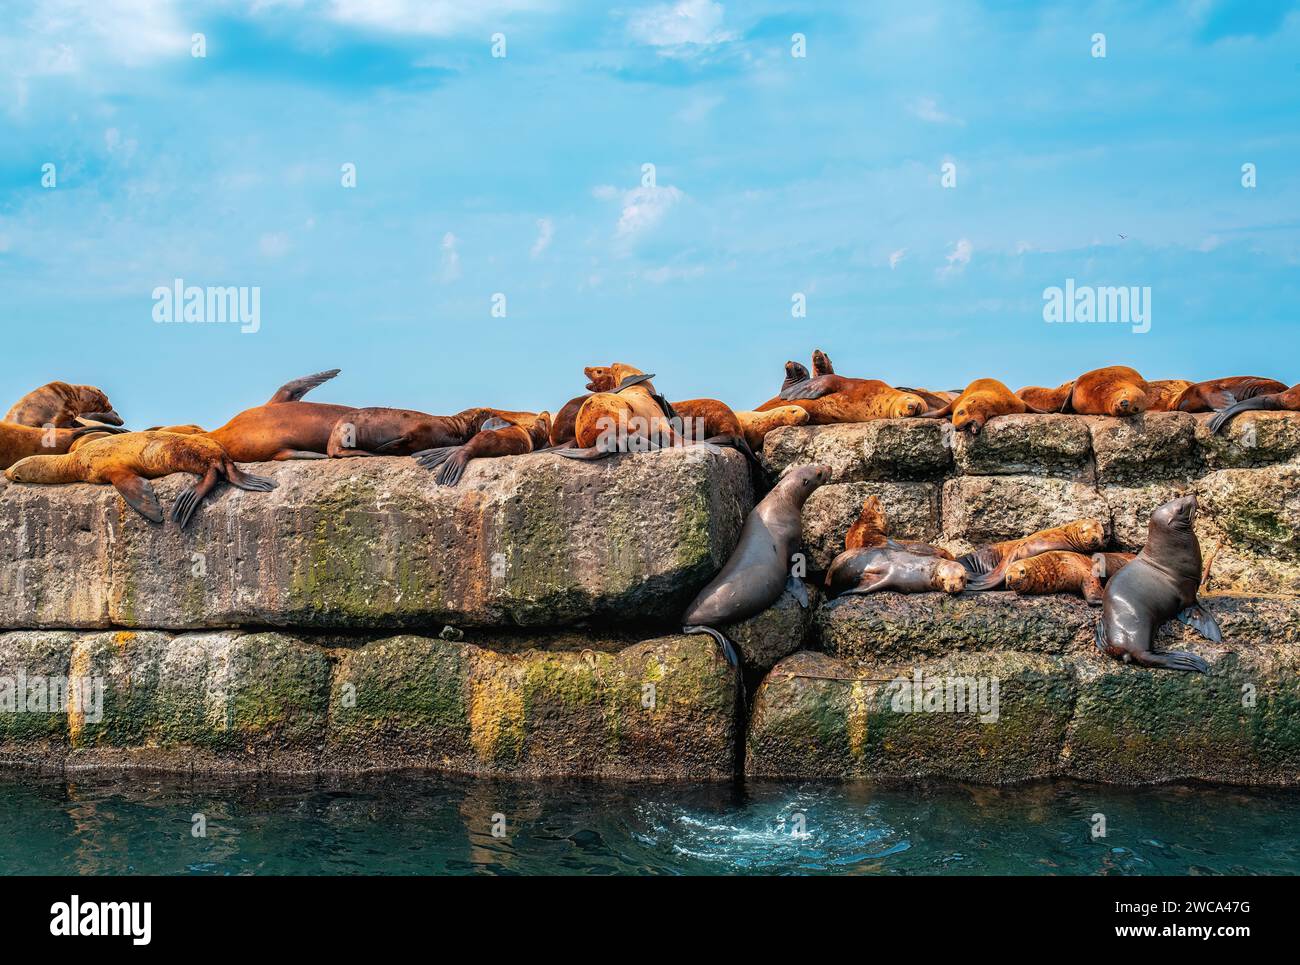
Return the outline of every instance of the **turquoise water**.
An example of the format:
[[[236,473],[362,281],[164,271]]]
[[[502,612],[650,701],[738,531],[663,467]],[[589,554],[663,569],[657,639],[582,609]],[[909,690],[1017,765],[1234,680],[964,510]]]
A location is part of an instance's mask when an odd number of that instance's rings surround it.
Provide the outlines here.
[[[65,779],[4,771],[0,776],[0,874],[445,874],[675,874],[782,873],[883,874],[1294,874],[1300,871],[1300,792],[1181,786],[1129,789],[1064,782],[997,788],[945,784],[863,785],[751,783],[741,786],[489,781],[402,774],[337,782],[187,782],[137,775]],[[1093,839],[1091,815],[1105,814],[1107,837]],[[205,821],[205,837],[192,834]]]

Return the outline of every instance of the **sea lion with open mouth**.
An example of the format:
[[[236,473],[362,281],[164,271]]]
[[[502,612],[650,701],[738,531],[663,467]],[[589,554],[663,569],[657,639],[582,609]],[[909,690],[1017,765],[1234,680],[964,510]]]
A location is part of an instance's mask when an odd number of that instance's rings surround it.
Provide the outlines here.
[[[11,407],[3,421],[27,426],[65,428],[76,426],[78,418],[120,427],[124,422],[110,403],[106,394],[95,386],[77,385],[56,381],[44,385],[27,394]]]
[[[1096,645],[1104,654],[1146,667],[1205,673],[1210,669],[1205,659],[1188,652],[1153,652],[1151,646],[1157,630],[1168,619],[1176,617],[1215,643],[1222,643],[1222,634],[1213,616],[1200,605],[1197,595],[1202,579],[1202,557],[1193,526],[1197,497],[1189,494],[1163,504],[1153,512],[1149,523],[1147,543],[1139,554],[1109,580],[1104,591],[1102,614],[1096,625]]]

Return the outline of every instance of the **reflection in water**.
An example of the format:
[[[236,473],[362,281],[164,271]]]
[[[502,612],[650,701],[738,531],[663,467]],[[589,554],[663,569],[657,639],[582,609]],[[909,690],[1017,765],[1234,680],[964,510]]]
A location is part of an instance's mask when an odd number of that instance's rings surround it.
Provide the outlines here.
[[[1300,873],[1300,841],[1287,831],[1300,817],[1300,792],[1181,786],[1129,789],[1061,781],[997,788],[949,784],[868,784],[770,783],[683,785],[475,780],[420,774],[308,781],[181,780],[136,774],[80,776],[71,781],[24,772],[0,772],[0,873],[309,874],[371,873],[614,874],[852,873],[865,874],[1195,874]],[[1092,815],[1105,814],[1107,837],[1092,838]],[[206,820],[206,835],[192,835],[196,813]]]

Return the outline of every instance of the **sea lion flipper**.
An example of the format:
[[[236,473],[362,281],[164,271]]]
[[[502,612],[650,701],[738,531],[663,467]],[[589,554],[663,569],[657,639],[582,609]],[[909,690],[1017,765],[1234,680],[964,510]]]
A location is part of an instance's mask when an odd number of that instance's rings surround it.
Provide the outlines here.
[[[341,369],[332,369],[296,379],[286,383],[276,391],[266,404],[273,404],[298,401],[312,389],[335,377],[340,373]]]
[[[616,394],[630,387],[649,381],[655,377],[653,374],[640,373],[638,374],[625,376],[618,386],[611,391]]]
[[[422,450],[413,454],[412,458],[423,468],[430,470],[436,469],[444,464],[460,446],[449,446],[447,447],[439,447]]]
[[[435,485],[454,487],[460,482],[466,467],[471,458],[466,451],[464,446],[454,448],[444,462],[435,479]]]
[[[689,625],[682,628],[683,634],[698,634],[703,633],[709,635],[718,643],[722,650],[725,658],[730,666],[736,667],[740,664],[733,646],[726,636],[714,628],[702,625]]]
[[[1208,429],[1211,434],[1216,434],[1234,417],[1244,411],[1257,410],[1262,410],[1268,407],[1264,396],[1257,396],[1236,403],[1219,411],[1208,425]]]
[[[1163,653],[1147,652],[1135,657],[1135,661],[1143,666],[1188,672],[1209,673],[1209,663],[1197,655],[1188,652],[1176,651]]]
[[[779,393],[779,397],[785,401],[806,400],[815,400],[833,392],[832,385],[828,382],[817,379],[807,381],[794,384]]]
[[[512,424],[500,416],[492,416],[483,422],[479,431],[488,431],[506,428]]]
[[[1203,636],[1216,643],[1222,643],[1222,634],[1213,616],[1198,603],[1184,609],[1178,614],[1177,619],[1195,630]]]
[[[108,481],[114,486],[128,504],[141,515],[152,522],[163,523],[163,514],[160,502],[150,483],[141,477],[126,470],[122,470],[113,473]]]
[[[603,450],[599,447],[584,448],[586,449],[574,448],[568,448],[557,450],[557,454],[566,458],[589,461],[601,459],[613,454],[612,451]]]
[[[278,487],[278,483],[275,479],[241,471],[233,462],[228,462],[224,467],[226,479],[232,485],[242,490],[260,492],[268,492]]]
[[[674,409],[668,400],[662,394],[652,394],[652,397],[660,407],[666,418],[671,419],[676,419],[677,415]]]
[[[804,581],[792,575],[787,580],[786,588],[795,598],[803,609],[808,609],[810,602]]]

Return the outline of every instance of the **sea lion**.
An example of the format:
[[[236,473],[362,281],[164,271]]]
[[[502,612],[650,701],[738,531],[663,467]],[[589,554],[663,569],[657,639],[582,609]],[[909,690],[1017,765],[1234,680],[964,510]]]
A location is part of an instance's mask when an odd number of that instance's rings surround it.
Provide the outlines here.
[[[1194,413],[1220,410],[1255,397],[1286,391],[1287,386],[1277,380],[1251,376],[1214,379],[1189,385],[1172,403],[1171,410]]]
[[[42,428],[0,421],[0,469],[6,469],[26,457],[40,455],[59,455],[68,453],[87,440],[125,431],[116,427],[98,426],[79,426],[71,428]]]
[[[1259,395],[1236,402],[1219,412],[1209,423],[1209,429],[1212,434],[1216,434],[1238,414],[1248,411],[1300,411],[1300,382],[1288,389],[1272,393]]]
[[[1097,573],[1093,557],[1070,551],[1049,551],[1011,563],[1007,568],[1005,580],[1007,588],[1021,595],[1036,595],[1060,593],[1081,594],[1090,606],[1101,606],[1103,588],[1101,580]]]
[[[844,544],[846,550],[891,546],[916,555],[935,556],[947,559],[954,559],[948,551],[928,543],[897,540],[890,538],[887,534],[886,518],[881,500],[875,494],[865,499],[859,515],[846,532]]]
[[[1075,380],[1070,380],[1053,389],[1039,386],[1031,386],[1023,387],[1014,394],[1028,404],[1044,412],[1062,412],[1066,410],[1071,391],[1075,385]]]
[[[681,439],[670,423],[675,411],[655,389],[650,381],[653,376],[624,363],[616,363],[609,367],[616,387],[609,391],[597,391],[583,401],[575,418],[575,448],[557,450],[563,457],[578,459],[599,459],[616,452],[645,451],[680,444]]]
[[[752,449],[756,451],[761,450],[766,435],[775,429],[787,426],[801,426],[808,423],[810,416],[807,410],[802,407],[794,405],[786,405],[760,412],[748,411],[736,411],[735,415],[740,423],[746,440]]]
[[[1149,523],[1147,543],[1139,554],[1108,581],[1104,592],[1102,614],[1096,625],[1096,645],[1104,654],[1147,667],[1206,673],[1210,668],[1203,658],[1187,652],[1154,653],[1150,646],[1160,625],[1174,616],[1217,644],[1222,642],[1222,634],[1212,615],[1201,607],[1196,596],[1202,579],[1200,546],[1193,529],[1197,497],[1189,494],[1161,505],[1153,512]]]
[[[756,407],[755,411],[762,412],[788,404],[795,404],[807,409],[810,415],[809,424],[818,425],[872,421],[876,419],[916,417],[928,410],[925,401],[913,393],[901,392],[880,380],[846,378],[832,373],[790,385],[776,397]],[[786,363],[788,369],[798,363]]]
[[[835,375],[832,363],[828,355],[819,349],[815,349],[812,355],[813,370],[812,373],[813,377],[819,377],[825,375]]]
[[[494,414],[481,424],[481,428],[464,444],[431,448],[412,455],[423,468],[440,470],[434,480],[436,485],[457,486],[468,463],[474,459],[526,454],[548,446],[551,429],[550,414],[544,411],[540,413],[509,412]]]
[[[1174,405],[1184,391],[1193,384],[1188,380],[1176,379],[1158,380],[1148,382],[1148,395],[1150,402],[1147,412],[1165,412],[1174,410]]]
[[[977,435],[989,420],[1003,415],[1033,413],[1042,413],[1046,411],[1026,402],[1011,392],[1007,386],[995,379],[983,378],[971,382],[958,397],[942,408],[924,413],[922,418],[941,418],[948,416],[954,429]]]
[[[803,582],[791,574],[792,557],[800,546],[802,537],[801,510],[809,495],[832,477],[830,467],[822,464],[808,464],[792,468],[782,475],[771,490],[747,516],[736,547],[721,570],[688,606],[683,617],[683,634],[707,633],[717,641],[733,666],[738,662],[729,640],[715,627],[734,623],[760,613],[779,598],[787,586],[805,608],[809,604]]]
[[[570,399],[558,411],[552,420],[551,433],[549,441],[552,447],[560,447],[572,444],[576,437],[576,416],[584,401],[588,398],[590,393]]]
[[[1142,413],[1149,408],[1148,384],[1136,370],[1125,366],[1111,366],[1086,372],[1074,381],[1067,404],[1067,410],[1082,415],[1100,415],[1118,417],[1128,417]]]
[[[1103,583],[1135,558],[1136,553],[1120,552],[1099,552],[1092,555],[1094,573]]]
[[[1105,527],[1099,519],[1087,518],[1037,532],[1021,539],[1005,541],[985,546],[958,559],[971,576],[967,588],[976,591],[993,590],[1003,583],[1007,567],[1018,560],[1056,550],[1067,550],[1089,554],[1101,549],[1105,541]]]
[[[870,548],[845,550],[834,559],[825,577],[825,586],[832,595],[863,595],[885,590],[907,593],[938,591],[954,594],[962,593],[967,581],[966,571],[958,562],[936,556],[911,553],[899,546],[883,546]]]
[[[301,401],[302,397],[313,388],[336,376],[340,370],[334,369],[293,380],[285,384],[263,405],[241,412],[221,427],[205,434],[220,444],[235,462],[247,462],[327,458],[329,438],[341,418],[356,411],[354,407]]]
[[[390,455],[400,456],[438,447],[461,445],[468,441],[493,414],[492,410],[480,407],[468,409],[451,416],[435,416],[415,410],[378,407],[367,407],[357,409],[340,418],[332,429],[327,441],[326,452],[331,457]]]
[[[895,386],[898,391],[909,393],[919,396],[927,404],[927,411],[922,415],[929,415],[943,409],[960,396],[961,391],[932,391],[922,388]]]
[[[105,393],[96,387],[88,385],[75,385],[55,380],[26,394],[10,408],[3,421],[28,426],[64,428],[75,426],[80,418],[120,427],[124,422],[113,408]]]
[[[151,522],[162,523],[163,515],[157,496],[148,481],[178,472],[189,472],[201,477],[200,483],[181,492],[173,505],[171,517],[183,529],[199,503],[223,479],[241,489],[263,492],[276,488],[275,480],[242,472],[216,440],[202,435],[184,435],[162,432],[132,432],[94,440],[65,455],[32,456],[20,461],[4,472],[11,481],[23,483],[60,484],[79,482],[113,485],[130,506]]]

